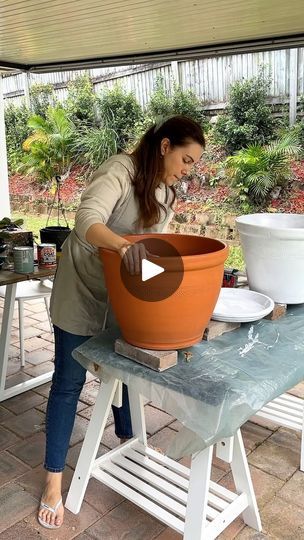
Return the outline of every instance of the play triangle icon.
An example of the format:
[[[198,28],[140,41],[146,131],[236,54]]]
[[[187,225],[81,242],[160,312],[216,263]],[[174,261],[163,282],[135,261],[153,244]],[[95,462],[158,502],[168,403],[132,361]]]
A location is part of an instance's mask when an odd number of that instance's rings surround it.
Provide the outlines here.
[[[142,281],[146,281],[164,272],[164,268],[160,266],[153,263],[146,259],[142,259]]]

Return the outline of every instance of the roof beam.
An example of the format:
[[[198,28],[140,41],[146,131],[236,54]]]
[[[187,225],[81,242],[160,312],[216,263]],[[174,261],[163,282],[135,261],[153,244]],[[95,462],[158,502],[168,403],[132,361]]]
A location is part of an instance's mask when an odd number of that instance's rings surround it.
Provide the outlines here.
[[[294,48],[304,46],[304,33],[300,34],[284,36],[273,38],[234,42],[223,43],[215,46],[209,45],[193,48],[173,50],[167,50],[156,52],[106,57],[80,59],[73,61],[67,61],[47,63],[43,63],[35,65],[26,65],[3,62],[0,61],[0,69],[28,71],[34,73],[38,73],[67,70],[126,65],[164,61],[186,60],[192,58],[198,58],[220,56],[269,50],[288,48]]]

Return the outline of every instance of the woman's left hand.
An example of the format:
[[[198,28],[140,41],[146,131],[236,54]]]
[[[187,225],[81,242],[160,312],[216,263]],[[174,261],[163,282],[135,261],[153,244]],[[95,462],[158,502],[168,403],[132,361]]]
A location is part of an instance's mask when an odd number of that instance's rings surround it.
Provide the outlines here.
[[[128,271],[132,275],[138,275],[141,273],[142,265],[142,260],[147,259],[150,254],[146,249],[143,243],[138,242],[133,244],[126,244],[120,248],[119,253]]]

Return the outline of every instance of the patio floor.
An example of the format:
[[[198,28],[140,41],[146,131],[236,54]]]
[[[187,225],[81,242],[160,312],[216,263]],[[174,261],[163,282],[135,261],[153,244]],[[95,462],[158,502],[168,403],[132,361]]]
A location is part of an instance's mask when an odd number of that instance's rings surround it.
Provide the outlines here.
[[[36,519],[37,508],[43,484],[44,473],[43,469],[45,412],[50,383],[0,403],[0,540],[25,538],[25,540],[54,538],[64,540],[75,538],[79,540],[153,540],[176,540],[182,537],[94,479],[90,480],[81,512],[75,515],[66,510],[64,524],[59,530],[49,531],[40,527]],[[243,436],[262,520],[263,533],[258,533],[243,524],[240,518],[234,521],[219,538],[245,540],[251,539],[260,540],[265,538],[288,540],[304,539],[304,473],[299,472],[300,452],[300,435],[285,428],[279,428],[270,422],[260,420],[259,424],[248,422],[242,428]],[[18,324],[17,310],[14,315],[9,364],[9,385],[50,370],[53,357],[53,337],[50,333],[43,301],[33,300],[25,305],[26,365],[20,372]],[[64,478],[64,494],[67,492],[92,410],[99,383],[89,375],[79,401],[77,415],[70,446]],[[145,406],[149,444],[165,449],[169,440],[180,427],[179,422],[150,403]],[[232,481],[228,465],[214,458],[213,479],[230,488]],[[114,432],[113,417],[108,422],[100,448],[100,455],[119,444]],[[290,392],[304,399],[304,382]],[[0,319],[2,316],[3,301],[0,305]],[[183,463],[188,464],[188,460],[184,458]]]

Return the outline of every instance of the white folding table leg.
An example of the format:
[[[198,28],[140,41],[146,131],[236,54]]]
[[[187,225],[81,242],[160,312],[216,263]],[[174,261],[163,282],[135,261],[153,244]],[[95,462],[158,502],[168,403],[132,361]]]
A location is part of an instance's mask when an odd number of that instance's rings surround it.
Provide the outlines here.
[[[49,305],[49,297],[44,297],[44,301],[48,318],[49,323],[50,327],[50,332],[53,333],[53,327],[50,314]]]
[[[257,504],[248,464],[246,454],[240,429],[239,428],[234,437],[233,456],[231,464],[231,468],[234,481],[236,487],[237,493],[246,493],[248,501],[248,506],[242,514],[244,522],[251,527],[259,531],[262,530],[261,522]]]
[[[192,456],[190,473],[190,477],[187,504],[185,524],[184,535],[184,540],[209,540],[206,532],[207,518],[206,520],[208,496],[210,482],[212,459],[213,445]]]
[[[23,301],[22,299],[18,299],[18,306],[19,326],[19,335],[20,349],[20,353],[21,367],[25,367],[25,360],[24,339],[24,306]]]
[[[133,437],[137,437],[139,441],[147,447],[147,441],[146,428],[144,408],[144,403],[143,396],[137,393],[137,391],[133,391],[132,387],[130,384],[128,387],[129,399],[131,418],[132,423]]]
[[[85,437],[77,464],[69,490],[65,505],[70,511],[76,514],[80,511],[81,506],[94,462],[107,420],[118,382],[116,378],[112,377],[106,384],[101,383],[92,415]]]
[[[4,393],[7,370],[9,348],[10,342],[12,323],[17,284],[6,285],[6,290],[3,313],[3,317],[2,321],[0,339],[0,401],[3,401],[4,397]]]

